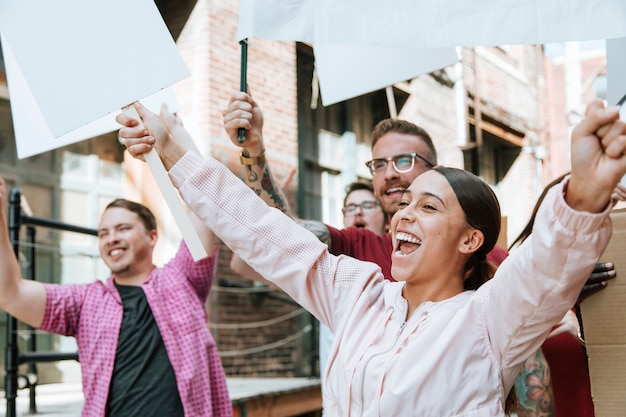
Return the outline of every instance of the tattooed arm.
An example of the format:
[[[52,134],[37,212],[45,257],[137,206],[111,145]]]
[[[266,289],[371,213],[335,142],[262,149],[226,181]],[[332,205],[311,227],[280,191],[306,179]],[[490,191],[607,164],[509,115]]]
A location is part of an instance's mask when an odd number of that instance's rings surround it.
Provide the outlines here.
[[[540,347],[526,362],[524,368],[516,381],[513,389],[517,397],[517,405],[516,410],[518,417],[530,417],[534,416],[551,417],[555,416],[555,409],[553,388],[549,365]]]
[[[285,197],[282,189],[278,185],[272,174],[264,154],[264,150],[256,152],[250,151],[244,147],[240,157],[244,170],[244,180],[247,185],[270,206],[277,208],[293,218],[294,216]]]
[[[234,144],[242,148],[241,160],[244,170],[244,181],[250,188],[270,206],[279,209],[291,217],[302,226],[311,231],[324,243],[330,244],[330,237],[327,227],[321,221],[303,220],[298,219],[289,206],[282,189],[273,176],[264,154],[265,152],[262,135],[263,121],[263,115],[261,109],[251,95],[237,91],[231,96],[228,106],[223,112],[223,119],[225,129]],[[239,128],[246,128],[246,138],[243,144],[239,143],[237,137]]]
[[[244,181],[252,190],[270,206],[279,209],[291,217],[302,226],[312,232],[323,242],[330,246],[330,237],[328,229],[321,221],[303,220],[297,218],[290,208],[283,192],[283,188],[279,185],[273,176],[266,159],[262,136],[263,118],[262,111],[251,95],[237,91],[231,96],[228,106],[223,112],[223,119],[225,129],[234,144],[242,148],[240,159],[244,169]],[[260,282],[267,283],[265,279],[250,267],[234,253],[230,263],[232,270],[241,275]],[[238,142],[238,128],[246,128],[246,138],[243,144]]]
[[[318,239],[330,247],[330,235],[327,227],[323,222],[314,220],[303,220],[298,218],[291,210],[282,189],[274,178],[268,164],[263,155],[257,163],[249,165],[244,164],[244,177],[245,181],[259,197],[260,197],[269,205],[282,211],[303,227],[316,235]],[[242,155],[244,158],[249,156],[250,152],[243,150]]]
[[[282,190],[278,185],[273,176],[266,161],[262,135],[263,121],[262,111],[251,95],[241,92],[235,92],[231,97],[227,107],[223,112],[223,120],[225,129],[233,143],[242,148],[240,159],[244,169],[244,181],[250,188],[270,206],[278,208],[290,217],[294,217]],[[246,140],[242,143],[238,143],[238,132],[240,128],[246,129]]]

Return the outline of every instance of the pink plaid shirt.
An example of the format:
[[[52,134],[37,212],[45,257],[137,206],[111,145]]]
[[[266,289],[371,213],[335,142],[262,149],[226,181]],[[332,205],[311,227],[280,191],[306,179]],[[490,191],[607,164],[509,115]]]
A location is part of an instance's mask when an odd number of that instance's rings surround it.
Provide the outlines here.
[[[154,268],[147,282],[142,286],[160,332],[167,352],[176,376],[178,389],[186,416],[232,416],[232,407],[228,392],[225,376],[214,340],[208,329],[204,304],[208,296],[216,269],[217,250],[210,256],[195,263],[183,242],[176,256],[162,268]],[[47,300],[45,316],[41,326],[42,330],[77,338],[85,401],[81,416],[98,417],[105,415],[107,400],[123,313],[122,302],[111,275],[105,283],[98,281],[88,284],[66,285],[46,284]]]

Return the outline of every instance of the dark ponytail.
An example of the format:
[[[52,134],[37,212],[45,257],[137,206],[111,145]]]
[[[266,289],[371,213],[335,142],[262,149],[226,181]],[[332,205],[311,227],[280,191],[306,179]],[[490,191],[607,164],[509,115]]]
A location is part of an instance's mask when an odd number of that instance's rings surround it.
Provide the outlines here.
[[[460,169],[445,167],[433,168],[446,178],[456,196],[465,215],[466,222],[472,227],[482,232],[484,239],[482,246],[469,258],[465,268],[465,277],[464,288],[474,290],[493,277],[495,270],[495,266],[486,260],[486,256],[494,247],[497,241],[500,230],[501,219],[500,208],[497,198],[491,187],[474,174]]]

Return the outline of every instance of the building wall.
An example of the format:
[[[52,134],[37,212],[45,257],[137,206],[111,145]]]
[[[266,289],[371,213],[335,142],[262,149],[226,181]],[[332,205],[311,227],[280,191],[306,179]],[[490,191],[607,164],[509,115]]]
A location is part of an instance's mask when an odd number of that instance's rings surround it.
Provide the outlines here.
[[[519,154],[501,178],[496,181],[489,181],[496,191],[500,201],[502,214],[507,217],[508,242],[512,241],[525,226],[542,186],[542,161],[537,157],[541,155],[541,147],[545,146],[547,121],[543,56],[542,47],[534,45],[513,45],[515,46],[463,48],[463,74],[470,106],[480,106],[482,116],[498,122],[502,127],[520,135],[521,145],[512,146],[511,152],[518,150]]]
[[[550,139],[547,151],[547,162],[544,167],[544,176],[548,182],[552,179],[570,170],[569,137],[573,126],[580,121],[585,109],[585,105],[598,96],[595,90],[595,78],[606,74],[606,52],[602,44],[594,48],[583,50],[579,43],[571,42],[567,48],[565,43],[559,48],[554,47],[552,52],[546,57],[546,64],[545,73],[548,80],[547,87],[547,94],[549,98],[549,117],[550,123],[548,131]]]

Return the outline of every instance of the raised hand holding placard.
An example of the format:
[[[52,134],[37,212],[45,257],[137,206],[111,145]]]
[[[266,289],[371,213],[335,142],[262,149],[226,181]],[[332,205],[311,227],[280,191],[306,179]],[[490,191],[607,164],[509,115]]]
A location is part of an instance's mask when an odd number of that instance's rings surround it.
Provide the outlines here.
[[[180,199],[176,191],[172,185],[164,166],[155,149],[154,148],[143,155],[159,187],[178,226],[190,252],[195,261],[206,257],[207,253],[186,211],[184,203]],[[137,120],[141,123],[141,119],[132,104],[122,108],[123,113]]]

